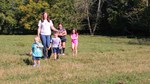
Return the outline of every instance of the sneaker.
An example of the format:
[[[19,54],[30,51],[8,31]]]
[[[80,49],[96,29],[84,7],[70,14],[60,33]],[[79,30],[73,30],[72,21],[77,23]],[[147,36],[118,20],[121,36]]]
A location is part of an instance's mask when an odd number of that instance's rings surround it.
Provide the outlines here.
[[[63,53],[62,55],[64,56],[66,54]]]
[[[36,67],[36,64],[34,64],[33,67]]]

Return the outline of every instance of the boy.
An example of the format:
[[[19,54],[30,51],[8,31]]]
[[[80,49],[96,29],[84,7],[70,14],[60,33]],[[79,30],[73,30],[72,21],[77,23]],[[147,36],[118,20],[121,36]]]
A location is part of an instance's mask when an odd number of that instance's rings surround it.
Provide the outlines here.
[[[51,46],[54,54],[54,60],[60,59],[59,58],[60,51],[61,45],[61,39],[58,37],[58,33],[56,32],[54,32],[54,37],[52,39],[50,47],[51,49]]]
[[[39,43],[40,39],[37,35],[34,39],[34,43],[32,45],[32,58],[34,63],[33,67],[39,66],[38,67],[40,66],[40,58],[42,57],[43,53],[42,52],[43,46],[40,42]]]

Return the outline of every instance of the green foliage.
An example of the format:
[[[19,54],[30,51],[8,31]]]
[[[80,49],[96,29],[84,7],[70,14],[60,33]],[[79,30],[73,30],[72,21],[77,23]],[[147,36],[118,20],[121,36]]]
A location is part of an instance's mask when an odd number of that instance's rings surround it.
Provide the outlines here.
[[[25,30],[31,31],[30,30],[36,31],[38,22],[41,18],[41,13],[44,11],[48,12],[49,16],[50,16],[51,20],[53,20],[55,27],[57,27],[57,23],[62,22],[64,27],[69,30],[73,28],[77,28],[79,30],[88,30],[87,25],[87,17],[86,10],[90,11],[89,12],[90,20],[91,27],[93,27],[97,20],[98,25],[96,29],[96,32],[107,33],[106,31],[117,33],[119,32],[123,33],[124,32],[130,32],[130,34],[134,32],[141,32],[141,31],[145,32],[150,31],[149,18],[149,1],[143,0],[102,0],[100,1],[105,2],[101,4],[100,17],[101,18],[95,19],[97,12],[96,13],[99,0],[1,0],[0,3],[0,34],[14,34],[16,30],[17,31],[19,30],[25,33],[24,29]],[[105,31],[98,31],[100,30],[107,30]],[[87,4],[89,4],[88,6],[87,8]]]
[[[36,30],[37,28],[38,19],[39,21],[41,18],[41,14],[45,8],[47,12],[48,11],[50,10],[48,10],[49,6],[45,1],[42,1],[36,2],[32,0],[30,0],[25,4],[27,5],[23,5],[19,6],[19,8],[21,11],[22,16],[20,21],[19,22],[21,26],[22,24],[24,28],[31,30]]]
[[[116,30],[122,32],[129,32],[127,33],[132,32],[142,30],[142,28],[141,24],[139,24],[141,20],[142,17],[141,17],[143,14],[143,12],[146,7],[145,3],[141,0],[114,0],[111,2],[109,2],[107,9],[108,14],[109,12],[108,19],[109,23],[110,23],[112,28],[114,29],[112,30]],[[129,31],[132,30],[134,31]]]
[[[3,13],[0,13],[0,26],[4,24],[5,16]]]
[[[50,8],[51,12],[50,10],[50,14],[52,18],[53,20],[54,18],[55,23],[59,23],[60,22],[64,23],[64,27],[67,27],[65,28],[70,29],[76,26],[77,25],[73,24],[77,22],[73,19],[77,16],[75,16],[74,5],[73,0],[54,0],[56,1],[52,1],[54,2],[50,4],[52,6]]]
[[[11,17],[12,16],[7,16],[5,20],[6,22],[6,24],[11,24],[9,25],[14,26],[16,24],[16,20]]]
[[[5,33],[10,34],[11,31],[12,33],[13,29],[15,29],[15,27],[17,23],[17,17],[16,16],[18,12],[17,8],[19,7],[17,7],[19,3],[20,5],[21,3],[21,1],[19,0],[1,0],[0,3],[1,9],[0,7],[1,11],[0,9],[1,23],[1,27],[0,31],[1,33]]]
[[[31,30],[36,30],[37,28],[37,24],[39,19],[41,19],[41,13],[44,11],[48,12],[48,13],[50,16],[51,20],[53,20],[54,24],[57,26],[56,24],[60,22],[64,23],[64,26],[68,28],[69,29],[75,25],[71,24],[75,22],[74,21],[72,18],[75,16],[71,16],[74,14],[73,6],[73,2],[69,0],[70,1],[66,0],[55,0],[51,1],[47,0],[44,1],[40,0],[37,2],[33,0],[30,0],[24,5],[19,6],[19,8],[21,11],[22,17],[20,23],[25,28]]]
[[[118,22],[117,22],[120,17],[124,14],[125,14],[125,6],[126,8],[125,4],[127,4],[127,1],[119,0],[113,0],[112,3],[111,1],[109,5],[108,3],[108,8],[106,9],[109,14],[108,19],[109,22],[112,26],[116,27],[116,25],[119,25]]]
[[[148,31],[149,34],[150,30],[150,11],[149,13],[150,9],[150,6],[144,10],[141,16],[141,18],[138,24],[139,24],[141,28],[146,29],[144,30]]]

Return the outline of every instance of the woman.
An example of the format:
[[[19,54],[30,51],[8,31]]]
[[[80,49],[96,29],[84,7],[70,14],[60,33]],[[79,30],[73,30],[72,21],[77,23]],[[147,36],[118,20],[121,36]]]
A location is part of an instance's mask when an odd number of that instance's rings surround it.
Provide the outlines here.
[[[58,36],[61,40],[62,51],[62,55],[65,55],[65,48],[66,38],[67,32],[65,28],[64,29],[61,23],[59,23],[58,26],[58,32],[59,32]]]
[[[45,56],[43,56],[46,60],[48,57],[47,47],[48,48],[49,48],[51,39],[51,29],[54,31],[58,31],[53,25],[53,23],[50,19],[47,12],[44,12],[42,15],[42,17],[40,21],[39,19],[38,28],[38,32],[37,33],[38,35],[41,39],[42,43],[44,47],[43,50],[43,55]]]

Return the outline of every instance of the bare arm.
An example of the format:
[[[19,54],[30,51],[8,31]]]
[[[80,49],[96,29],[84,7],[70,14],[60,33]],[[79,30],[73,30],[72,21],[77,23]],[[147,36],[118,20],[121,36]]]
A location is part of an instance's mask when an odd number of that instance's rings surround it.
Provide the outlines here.
[[[37,46],[37,48],[43,48],[43,46],[40,42]]]
[[[58,36],[66,36],[67,34],[66,30],[64,31],[59,33]]]
[[[49,47],[48,49],[49,51],[51,47],[52,49],[52,42],[51,42]]]
[[[37,36],[39,37],[40,36],[41,28],[39,27],[37,31]]]
[[[37,46],[37,48],[43,48],[43,46]]]
[[[58,30],[52,25],[50,28],[54,31],[58,32]]]
[[[78,39],[78,32],[77,35],[76,39]]]
[[[66,36],[67,35],[67,31],[66,30],[63,32],[63,36]]]
[[[59,45],[59,49],[61,49],[62,48],[61,41],[60,39]]]
[[[29,54],[30,55],[32,55],[32,49]]]
[[[71,39],[78,39],[78,33],[75,37],[71,35]]]
[[[72,35],[70,35],[71,39],[73,39]]]

